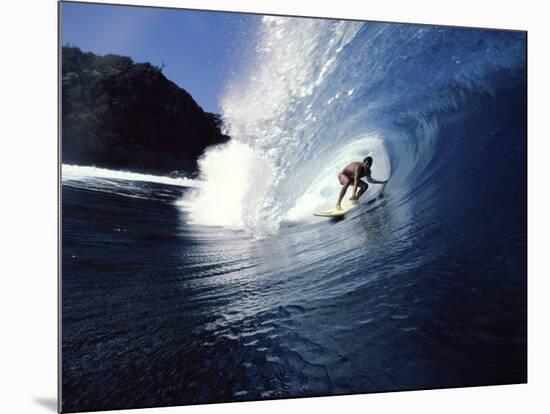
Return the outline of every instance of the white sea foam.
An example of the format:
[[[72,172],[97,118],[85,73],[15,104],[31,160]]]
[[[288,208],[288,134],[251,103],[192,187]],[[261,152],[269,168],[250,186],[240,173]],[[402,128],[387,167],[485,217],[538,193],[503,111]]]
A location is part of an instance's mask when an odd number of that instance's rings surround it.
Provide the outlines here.
[[[195,224],[241,228],[245,225],[243,212],[246,208],[247,201],[252,197],[254,192],[262,191],[261,187],[256,188],[254,171],[260,168],[264,177],[268,174],[273,174],[266,166],[266,162],[261,160],[249,146],[236,140],[233,140],[223,146],[219,146],[208,151],[199,161],[199,166],[201,173],[201,186],[194,192],[185,196],[178,204],[190,213],[190,221]]]
[[[134,181],[149,182],[187,187],[194,187],[198,184],[195,180],[183,177],[179,178],[175,178],[167,176],[163,176],[146,174],[124,171],[113,170],[88,166],[82,166],[76,165],[62,164],[62,181],[79,181],[106,180],[115,180]]]

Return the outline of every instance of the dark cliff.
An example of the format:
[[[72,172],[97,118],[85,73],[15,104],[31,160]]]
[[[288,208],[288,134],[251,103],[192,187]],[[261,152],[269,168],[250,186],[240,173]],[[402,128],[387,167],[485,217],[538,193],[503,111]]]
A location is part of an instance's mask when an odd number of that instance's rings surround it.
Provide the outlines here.
[[[164,174],[175,170],[196,171],[196,161],[207,146],[226,142],[229,138],[221,133],[219,116],[205,112],[186,91],[167,79],[158,68],[147,63],[136,64],[130,58],[116,55],[97,56],[73,47],[62,47],[62,162],[66,163]]]

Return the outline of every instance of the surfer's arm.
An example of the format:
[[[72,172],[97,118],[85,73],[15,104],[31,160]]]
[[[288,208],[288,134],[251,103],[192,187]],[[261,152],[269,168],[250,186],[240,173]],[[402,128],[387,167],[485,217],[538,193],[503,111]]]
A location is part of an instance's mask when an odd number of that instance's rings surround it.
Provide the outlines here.
[[[382,181],[373,179],[369,171],[369,173],[366,174],[366,178],[369,183],[376,184],[383,184],[387,183],[388,180]]]

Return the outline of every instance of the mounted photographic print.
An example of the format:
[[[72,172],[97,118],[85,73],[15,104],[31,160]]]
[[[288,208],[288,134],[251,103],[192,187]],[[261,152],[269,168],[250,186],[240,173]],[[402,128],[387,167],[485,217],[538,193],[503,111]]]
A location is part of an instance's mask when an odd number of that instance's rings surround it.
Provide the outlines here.
[[[526,32],[502,30],[71,2],[60,2],[60,12],[60,397],[60,411],[72,412],[519,383],[527,382],[527,229]]]

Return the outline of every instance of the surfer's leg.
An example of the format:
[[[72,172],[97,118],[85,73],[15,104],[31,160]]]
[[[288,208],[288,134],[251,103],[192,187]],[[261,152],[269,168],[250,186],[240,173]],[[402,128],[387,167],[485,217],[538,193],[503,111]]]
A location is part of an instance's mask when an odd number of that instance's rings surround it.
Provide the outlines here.
[[[336,206],[336,208],[341,208],[341,202],[350,184],[351,183],[348,183],[343,185],[339,195],[338,200]]]
[[[351,181],[347,175],[342,172],[341,171],[338,175],[338,179],[341,185],[349,184]]]
[[[340,191],[338,199],[336,206],[336,208],[341,208],[341,202],[347,190],[351,183],[351,181],[345,174],[341,173],[338,176],[339,181],[342,185],[341,191]]]
[[[360,188],[360,189],[357,195],[357,199],[358,199],[366,192],[368,188],[368,184],[361,180],[360,181],[359,179],[358,184]]]

